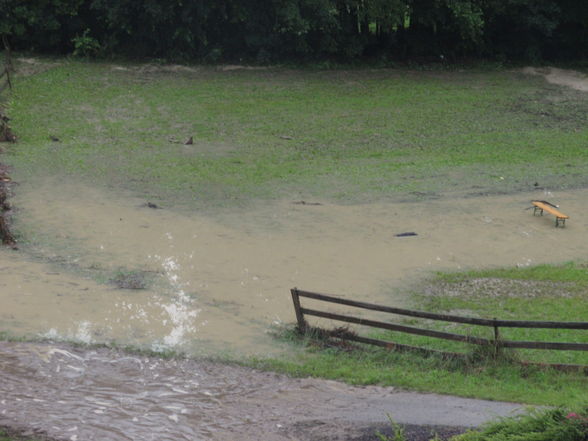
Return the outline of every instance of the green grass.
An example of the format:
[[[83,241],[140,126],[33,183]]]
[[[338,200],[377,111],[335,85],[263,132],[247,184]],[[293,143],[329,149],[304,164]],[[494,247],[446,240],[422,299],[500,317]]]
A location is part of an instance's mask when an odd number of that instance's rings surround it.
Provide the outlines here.
[[[562,408],[530,412],[519,416],[504,419],[487,424],[482,430],[469,432],[452,438],[453,441],[585,441],[588,437],[588,413],[585,408],[580,412],[570,412]]]
[[[481,347],[394,332],[376,332],[365,329],[355,329],[364,335],[393,342],[445,351],[460,352],[467,356],[466,360],[447,361],[435,356],[425,357],[416,354],[391,352],[377,348],[362,347],[349,351],[344,348],[325,346],[320,339],[301,339],[291,330],[281,330],[277,335],[284,341],[307,350],[304,354],[285,360],[256,360],[254,365],[300,376],[308,375],[345,381],[354,384],[381,384],[411,389],[473,397],[547,405],[583,405],[588,395],[588,376],[580,371],[564,372],[519,364],[521,360],[543,363],[562,363],[588,365],[588,353],[581,351],[514,350],[506,349],[499,360],[492,360]],[[438,273],[434,279],[421,284],[413,299],[416,309],[434,312],[488,318],[528,320],[587,321],[588,314],[586,266],[582,264],[567,263],[562,265],[546,265],[517,269],[501,269],[452,273]],[[555,341],[588,343],[588,331],[528,329],[501,329],[501,338],[510,340]],[[458,324],[444,325],[440,322],[417,319],[401,320],[402,324],[493,339],[493,329]],[[512,289],[512,285],[500,286],[504,281],[532,282],[534,286]],[[491,291],[485,289],[484,280],[492,280]]]
[[[17,76],[9,111],[19,143],[8,147],[1,160],[14,166],[13,177],[22,183],[53,175],[70,176],[99,185],[139,193],[154,201],[165,199],[168,208],[233,208],[263,199],[316,198],[343,203],[424,198],[447,194],[466,195],[532,190],[535,182],[554,189],[588,186],[588,95],[549,84],[540,78],[505,70],[419,71],[400,69],[353,70],[281,69],[222,71],[207,67],[169,72],[157,67],[51,60],[55,64],[34,74]],[[455,366],[438,360],[369,349],[355,353],[332,349],[310,351],[291,359],[250,361],[253,365],[293,374],[318,376],[362,384],[381,384],[427,391],[540,404],[580,404],[588,391],[587,377],[504,364]],[[564,320],[587,320],[585,295],[588,277],[583,265],[569,264],[562,267],[542,267],[440,275],[434,283],[439,286],[458,285],[474,280],[492,278],[543,283],[534,295],[486,297],[481,291],[452,297],[439,290],[435,295],[417,298],[420,308],[436,311],[460,311],[485,317]],[[521,354],[539,361],[585,362],[584,354]],[[505,332],[503,338],[530,339],[530,335]],[[554,295],[553,284],[563,285],[562,295]],[[424,343],[420,338],[402,337],[409,343]],[[454,349],[452,343],[438,343],[442,349]],[[193,145],[182,143],[193,136]],[[532,338],[564,337],[539,335]]]
[[[588,270],[585,264],[567,263],[562,265],[541,265],[524,268],[508,268],[445,274],[439,273],[431,283],[438,288],[427,291],[433,291],[434,295],[418,295],[418,301],[425,310],[440,312],[458,311],[462,315],[510,320],[528,320],[574,322],[588,322],[588,303],[585,296],[588,291]],[[503,328],[500,331],[502,340],[571,342],[569,343],[588,343],[588,330],[529,329]],[[588,352],[580,351],[516,350],[516,356],[524,360],[548,363],[566,363],[588,365]],[[462,333],[468,333],[492,338],[492,329],[480,329],[480,327],[460,327]],[[444,346],[456,347],[449,343]]]
[[[494,278],[520,280],[530,280],[560,282],[572,282],[579,287],[584,288],[588,287],[588,264],[572,262],[568,262],[560,265],[539,265],[528,267],[518,267],[491,269],[452,273],[437,273],[437,280],[452,283],[460,282],[468,279],[481,278]]]
[[[170,72],[133,65],[122,65],[123,70],[107,64],[59,60],[60,64],[35,75],[18,77],[10,111],[20,143],[8,152],[18,178],[28,180],[48,174],[77,175],[100,184],[172,199],[175,204],[201,207],[239,205],[259,198],[316,197],[347,203],[457,192],[461,194],[530,190],[534,182],[553,187],[575,187],[588,185],[588,128],[588,97],[533,77],[507,71],[450,71],[369,70],[335,71],[275,69],[225,72],[199,66],[194,72]],[[195,142],[190,147],[182,143],[191,135]],[[59,137],[59,142],[50,141],[49,136]]]
[[[253,367],[272,370],[300,377],[310,376],[338,380],[357,385],[368,385],[375,384],[426,392],[432,392],[487,399],[517,402],[539,405],[562,405],[579,406],[586,402],[586,392],[588,388],[588,377],[580,373],[567,373],[551,370],[500,362],[494,363],[490,361],[465,363],[460,361],[447,361],[434,356],[424,357],[408,353],[393,352],[371,347],[360,347],[350,351],[343,348],[323,347],[315,342],[297,339],[289,331],[282,334],[284,341],[290,342],[296,350],[296,355],[289,358],[275,359],[255,359],[248,362]],[[297,351],[301,346],[306,348],[306,352]]]

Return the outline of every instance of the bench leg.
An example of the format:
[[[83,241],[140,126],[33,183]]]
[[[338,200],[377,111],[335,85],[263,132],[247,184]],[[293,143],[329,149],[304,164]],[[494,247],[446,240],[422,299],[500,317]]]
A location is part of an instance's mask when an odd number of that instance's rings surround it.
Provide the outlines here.
[[[556,226],[557,228],[560,224],[561,221],[561,226],[564,227],[565,227],[565,220],[567,219],[563,218],[560,218],[556,217]]]
[[[538,210],[540,213],[540,215],[543,215],[543,209],[540,208],[535,206],[534,209],[533,215],[535,216]]]

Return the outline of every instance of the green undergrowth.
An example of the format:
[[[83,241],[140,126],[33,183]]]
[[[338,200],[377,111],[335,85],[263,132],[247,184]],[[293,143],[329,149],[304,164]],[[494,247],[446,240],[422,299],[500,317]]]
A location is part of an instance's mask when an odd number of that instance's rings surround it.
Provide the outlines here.
[[[459,194],[499,193],[534,189],[534,183],[552,188],[587,186],[588,95],[549,84],[539,77],[504,70],[419,71],[407,69],[370,69],[336,70],[270,68],[225,71],[211,67],[95,63],[58,59],[39,63],[39,69],[16,75],[10,115],[20,143],[10,148],[5,159],[15,166],[14,178],[29,182],[40,176],[57,175],[77,177],[105,186],[137,192],[158,200],[171,200],[172,205],[195,207],[233,207],[261,199],[313,197],[345,203],[402,198],[434,197],[444,193]]]
[[[586,441],[588,437],[588,409],[584,408],[575,413],[563,408],[555,408],[557,409],[537,410],[517,416],[503,419],[488,424],[480,430],[472,431],[453,437],[451,441]]]

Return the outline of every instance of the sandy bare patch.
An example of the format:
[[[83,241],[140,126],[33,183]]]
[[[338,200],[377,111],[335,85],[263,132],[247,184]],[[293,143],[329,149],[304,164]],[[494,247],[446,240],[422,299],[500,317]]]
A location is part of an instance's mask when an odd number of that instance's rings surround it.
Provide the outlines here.
[[[25,76],[29,76],[41,73],[62,64],[58,62],[52,62],[32,57],[19,57],[15,59],[14,66],[16,70],[17,75]]]
[[[580,72],[576,71],[551,67],[540,68],[530,67],[526,67],[521,70],[524,74],[538,75],[543,76],[549,83],[569,87],[584,92],[588,92],[588,76]]]

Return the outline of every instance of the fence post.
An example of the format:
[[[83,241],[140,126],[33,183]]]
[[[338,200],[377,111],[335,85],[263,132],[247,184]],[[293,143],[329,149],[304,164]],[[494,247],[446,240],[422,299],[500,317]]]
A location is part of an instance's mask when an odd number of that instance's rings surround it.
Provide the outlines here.
[[[494,330],[494,358],[497,358],[499,352],[500,340],[499,328],[497,325],[497,318],[493,318],[494,326],[493,324]]]
[[[299,296],[297,288],[291,289],[291,293],[297,320],[299,333],[305,333],[307,329],[307,324],[304,318],[303,311],[302,313]]]

